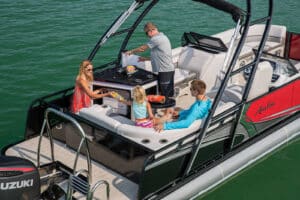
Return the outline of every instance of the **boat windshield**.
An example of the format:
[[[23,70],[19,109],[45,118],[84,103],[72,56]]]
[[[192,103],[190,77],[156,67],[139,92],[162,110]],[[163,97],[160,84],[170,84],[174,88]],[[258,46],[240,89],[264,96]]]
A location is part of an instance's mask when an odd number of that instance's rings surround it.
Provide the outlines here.
[[[288,75],[289,78],[299,72],[297,70],[292,63],[288,60],[283,58],[275,55],[266,53],[264,53],[266,52],[262,53],[261,60],[266,60],[270,62],[273,68],[273,74],[284,74]]]
[[[208,36],[200,34],[193,32],[188,32],[190,33],[185,32],[182,37],[182,46],[184,46],[188,45],[194,48],[195,48],[208,51],[213,53],[226,52],[228,49],[221,39],[219,38]]]

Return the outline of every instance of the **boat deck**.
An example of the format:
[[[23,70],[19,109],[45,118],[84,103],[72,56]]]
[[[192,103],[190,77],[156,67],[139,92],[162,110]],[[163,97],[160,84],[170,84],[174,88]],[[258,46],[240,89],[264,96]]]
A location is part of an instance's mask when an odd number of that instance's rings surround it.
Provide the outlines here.
[[[118,174],[96,162],[92,161],[92,185],[101,180],[105,180],[109,183],[110,187],[110,199],[125,200],[130,200],[137,199],[138,185],[124,177]],[[6,153],[7,156],[14,156],[21,157],[27,159],[31,161],[35,164],[37,164],[37,150],[39,137],[35,137],[12,147],[7,150]],[[75,151],[69,148],[64,144],[58,141],[54,141],[54,156],[55,160],[61,161],[66,165],[71,168],[73,168],[74,161],[76,153]],[[51,162],[50,142],[45,136],[42,141],[41,150],[41,155],[40,159],[41,165]],[[80,154],[77,165],[77,170],[82,169],[87,169],[87,164],[86,157]],[[95,199],[106,199],[106,194],[105,187],[99,187],[94,194]],[[84,197],[79,199],[85,199]]]

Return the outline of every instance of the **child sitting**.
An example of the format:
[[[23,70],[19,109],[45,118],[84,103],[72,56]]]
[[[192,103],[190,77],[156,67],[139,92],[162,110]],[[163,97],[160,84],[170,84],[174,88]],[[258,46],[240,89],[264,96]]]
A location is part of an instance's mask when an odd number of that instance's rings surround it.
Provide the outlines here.
[[[133,102],[129,102],[124,100],[122,102],[132,106],[132,108],[135,120],[135,125],[138,126],[148,128],[152,128],[153,126],[153,115],[151,105],[147,100],[146,93],[143,87],[138,85],[133,90]]]

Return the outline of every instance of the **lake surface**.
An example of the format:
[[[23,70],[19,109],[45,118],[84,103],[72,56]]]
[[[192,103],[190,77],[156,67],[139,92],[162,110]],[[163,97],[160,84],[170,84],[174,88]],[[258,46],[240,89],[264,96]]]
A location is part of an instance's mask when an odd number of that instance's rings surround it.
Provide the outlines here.
[[[73,85],[80,61],[87,58],[99,38],[117,16],[131,4],[132,0],[106,1],[102,0],[94,1],[83,0],[79,1],[66,0],[62,1],[30,0],[17,0],[13,1],[1,0],[0,13],[1,22],[0,29],[0,92],[1,96],[0,103],[0,147],[21,140],[23,137],[26,119],[26,113],[29,105],[35,99]],[[173,47],[180,45],[183,32],[192,31],[210,35],[232,27],[233,23],[227,21],[219,11],[213,12],[195,2],[188,0],[162,0],[153,10],[153,14],[146,20],[155,22],[160,30],[169,36]],[[290,0],[276,0],[273,23],[287,26],[288,30],[295,32],[300,32],[300,19],[299,15],[300,1]],[[137,31],[137,39],[131,42],[129,47],[134,47],[147,41],[141,25]],[[263,15],[265,5],[263,0],[254,0],[258,9],[257,14]],[[208,195],[203,199],[222,199],[222,190],[220,190],[221,196]],[[114,52],[105,55],[99,63],[113,58]],[[242,4],[244,1],[233,0]],[[234,196],[228,197],[234,200]],[[249,199],[245,197],[240,199]]]

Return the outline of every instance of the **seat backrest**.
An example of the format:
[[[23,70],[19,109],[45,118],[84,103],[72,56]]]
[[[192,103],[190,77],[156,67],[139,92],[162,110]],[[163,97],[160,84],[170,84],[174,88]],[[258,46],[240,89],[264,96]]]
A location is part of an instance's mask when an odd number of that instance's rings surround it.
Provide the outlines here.
[[[192,47],[187,46],[182,48],[178,61],[178,67],[182,69],[188,70],[192,72],[201,73],[202,69],[203,71],[203,66],[206,66],[210,60],[212,56],[210,53],[192,48]]]
[[[264,62],[259,63],[253,81],[247,100],[251,100],[263,94],[268,92],[271,84],[273,69],[271,65],[268,61],[264,61]]]
[[[214,85],[216,81],[219,70],[220,71],[225,58],[225,53],[221,53],[215,54],[200,50],[188,46],[184,46],[186,47],[183,47],[180,55],[178,61],[178,68],[190,71],[190,72],[194,72],[197,74],[197,78],[202,80],[206,83],[207,87],[207,91],[211,89]]]
[[[258,64],[258,67],[255,75],[253,81],[247,100],[248,101],[249,101],[259,96],[268,92],[269,88],[273,86],[271,81],[272,77],[273,69],[271,65],[268,61],[265,61]],[[225,103],[232,102],[236,104],[241,102],[243,93],[244,93],[244,85],[242,85],[232,84],[226,88],[222,97],[221,96],[221,101]],[[207,94],[210,98],[214,99],[219,89],[220,88],[214,88],[214,89],[208,92]]]

